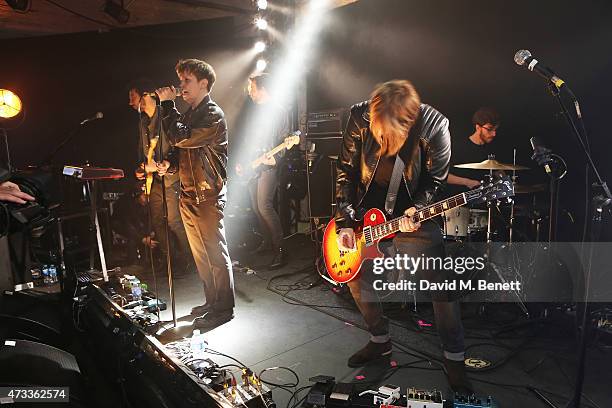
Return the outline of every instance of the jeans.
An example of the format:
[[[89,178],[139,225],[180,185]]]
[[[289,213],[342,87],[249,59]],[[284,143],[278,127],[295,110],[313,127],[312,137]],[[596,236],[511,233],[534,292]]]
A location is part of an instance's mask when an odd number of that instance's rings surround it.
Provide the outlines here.
[[[180,205],[181,213],[188,239],[200,278],[202,280],[207,304],[211,305],[213,311],[218,312],[231,311],[235,305],[234,296],[234,286],[232,266],[227,245],[223,216],[224,201],[218,200],[212,202],[205,201],[198,204],[191,200],[181,199]]]
[[[275,210],[273,204],[278,183],[276,166],[272,168],[262,171],[258,178],[250,181],[249,186],[249,190],[252,208],[259,222],[261,231],[264,237],[264,241],[269,241],[275,250],[282,246],[283,232],[281,222],[278,214]]]
[[[348,283],[352,295],[366,323],[372,342],[383,343],[390,340],[388,324],[388,319],[384,316],[381,303],[371,284],[372,275],[371,263],[366,262],[362,267],[361,274],[358,278]],[[437,330],[440,337],[445,357],[450,360],[463,361],[464,357],[464,331],[460,314],[460,307],[458,301],[450,301],[443,293],[439,292],[432,294],[433,308]],[[405,254],[416,257],[423,255],[431,257],[444,255],[443,241],[439,227],[433,221],[427,221],[422,224],[420,229],[411,233],[398,233],[393,240],[381,243],[380,248],[386,256],[392,257],[398,254]],[[416,276],[432,281],[438,281],[442,280],[437,271],[425,270]]]

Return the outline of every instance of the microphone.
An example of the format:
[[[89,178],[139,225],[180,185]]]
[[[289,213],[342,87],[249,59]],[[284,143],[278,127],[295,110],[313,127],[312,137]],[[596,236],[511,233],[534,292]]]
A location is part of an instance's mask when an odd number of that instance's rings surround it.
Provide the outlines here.
[[[553,83],[557,88],[561,88],[565,82],[560,78],[549,68],[540,64],[537,59],[533,58],[532,54],[527,50],[520,50],[515,53],[514,60],[517,65],[522,66],[526,66],[530,71],[534,72],[543,78]]]
[[[97,113],[93,116],[85,119],[81,122],[80,121],[80,125],[83,125],[88,122],[95,120],[102,119],[104,115],[103,114],[102,112],[95,112]]]
[[[143,92],[143,95],[147,95],[152,97],[157,100],[159,99],[159,98],[156,92]],[[182,96],[182,88],[180,87],[175,87],[175,93],[176,97],[178,97]]]

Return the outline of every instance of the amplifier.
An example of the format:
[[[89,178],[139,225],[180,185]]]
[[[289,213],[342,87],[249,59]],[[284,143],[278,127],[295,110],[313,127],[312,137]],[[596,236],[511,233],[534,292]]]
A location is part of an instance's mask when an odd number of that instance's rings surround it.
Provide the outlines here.
[[[326,135],[335,134],[340,135],[343,131],[343,125],[345,121],[346,111],[345,109],[337,109],[318,112],[312,112],[308,114],[307,127],[307,137],[326,134]]]

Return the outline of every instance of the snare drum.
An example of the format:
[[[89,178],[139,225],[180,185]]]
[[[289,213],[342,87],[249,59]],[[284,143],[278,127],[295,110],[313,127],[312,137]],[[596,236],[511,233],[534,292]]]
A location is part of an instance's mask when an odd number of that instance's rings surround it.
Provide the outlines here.
[[[470,234],[487,230],[488,212],[489,211],[480,209],[473,209],[465,207],[459,207],[452,210],[446,211],[443,214],[444,226],[444,238],[449,239],[454,239],[467,238]]]

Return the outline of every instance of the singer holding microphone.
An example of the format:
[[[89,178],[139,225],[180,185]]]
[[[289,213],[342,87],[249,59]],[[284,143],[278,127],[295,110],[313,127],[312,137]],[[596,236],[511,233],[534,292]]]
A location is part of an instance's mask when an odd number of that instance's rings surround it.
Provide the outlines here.
[[[192,314],[200,316],[194,320],[194,327],[204,329],[214,328],[233,319],[234,297],[234,287],[232,267],[225,234],[223,212],[226,202],[227,162],[227,150],[228,144],[227,127],[223,111],[211,98],[210,92],[217,77],[212,66],[202,60],[187,59],[179,61],[175,68],[182,88],[181,96],[190,107],[183,115],[175,108],[176,88],[166,87],[155,90],[161,102],[162,124],[170,142],[178,154],[178,164],[173,158],[172,163],[164,162],[157,165],[160,175],[178,165],[181,188],[180,210],[199,275],[203,283],[206,303],[192,308]]]
[[[177,262],[175,271],[184,271],[189,265],[191,258],[188,242],[179,209],[179,202],[180,184],[178,174],[166,174],[163,181],[155,163],[163,160],[167,162],[171,146],[165,133],[159,126],[159,113],[154,86],[146,80],[141,80],[129,85],[129,103],[132,108],[139,112],[139,135],[138,150],[139,164],[135,171],[136,178],[144,183],[147,173],[154,175],[148,199],[151,217],[152,233],[145,244],[151,248],[159,248],[164,256],[168,256],[164,220],[164,206],[162,189],[165,189],[169,231],[171,246],[171,253]],[[147,163],[147,156],[152,142],[161,130],[161,142],[158,141],[156,146],[153,150],[153,163]],[[158,264],[165,267],[167,261],[163,260]]]

